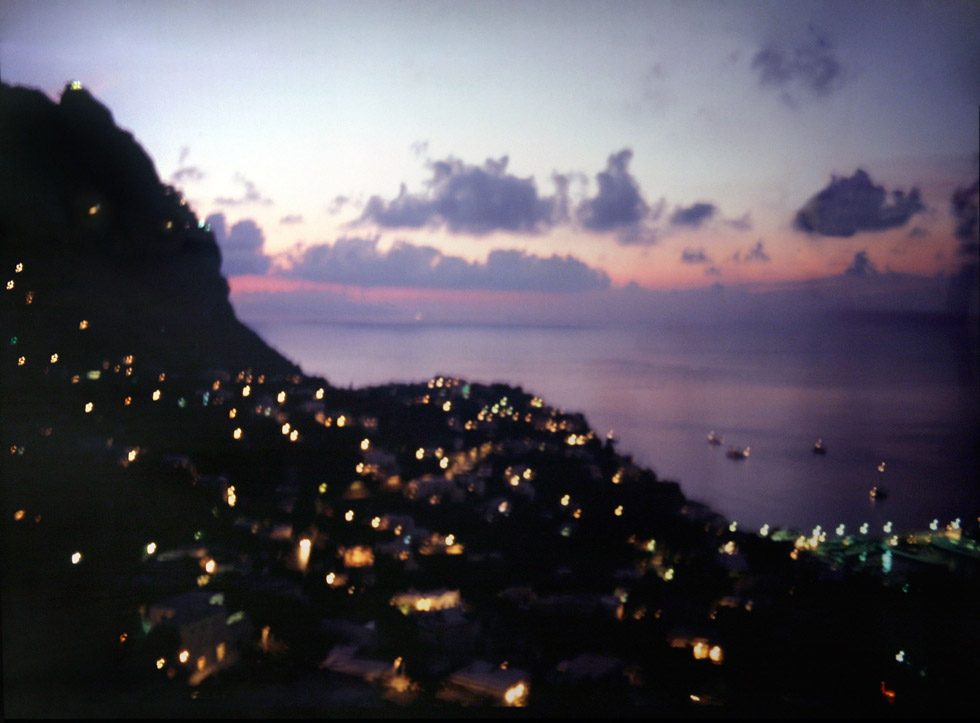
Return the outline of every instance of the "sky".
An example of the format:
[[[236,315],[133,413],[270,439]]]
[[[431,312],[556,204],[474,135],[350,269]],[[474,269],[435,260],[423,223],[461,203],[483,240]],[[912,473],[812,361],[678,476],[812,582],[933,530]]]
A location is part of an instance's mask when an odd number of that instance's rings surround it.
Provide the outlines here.
[[[687,304],[693,291],[723,288],[798,293],[867,298],[899,308],[942,308],[949,296],[948,280],[975,261],[980,99],[980,3],[970,1],[760,2],[505,2],[67,2],[6,0],[0,8],[0,74],[5,82],[35,87],[58,99],[67,81],[79,79],[150,154],[162,179],[180,188],[200,217],[209,219],[221,245],[236,307],[247,316],[375,318],[468,318],[544,321],[586,317],[585,308],[636,316],[651,298]]]

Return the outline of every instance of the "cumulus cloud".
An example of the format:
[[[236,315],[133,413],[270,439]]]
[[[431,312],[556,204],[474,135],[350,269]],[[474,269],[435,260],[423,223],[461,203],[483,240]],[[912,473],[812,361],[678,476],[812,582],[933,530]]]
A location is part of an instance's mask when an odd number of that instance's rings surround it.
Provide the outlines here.
[[[591,267],[573,256],[559,256],[541,257],[518,250],[492,250],[485,262],[470,262],[460,257],[445,254],[436,248],[399,241],[386,251],[378,249],[379,237],[367,238],[342,238],[333,243],[310,246],[294,256],[290,267],[285,273],[295,277],[326,282],[372,287],[377,286],[452,289],[531,290],[546,291],[582,291],[609,288],[610,281],[606,272]]]
[[[765,249],[764,243],[761,239],[743,254],[742,250],[737,250],[733,255],[732,260],[737,263],[753,263],[751,262],[767,263],[771,261],[771,258]]]
[[[870,278],[878,275],[878,271],[865,250],[861,250],[855,254],[851,263],[844,271],[844,275],[861,278]]]
[[[428,190],[423,193],[410,193],[403,183],[397,197],[387,201],[376,195],[370,198],[359,221],[390,228],[446,227],[450,232],[480,235],[496,231],[533,233],[565,220],[567,216],[567,178],[555,175],[556,194],[551,197],[540,197],[533,177],[520,178],[507,172],[508,156],[497,159],[487,159],[482,166],[470,165],[452,157],[428,163],[433,176],[427,181]]]
[[[810,25],[811,38],[808,42],[791,47],[772,43],[761,48],[752,58],[751,68],[758,73],[760,85],[779,90],[783,101],[795,106],[796,99],[792,91],[800,89],[814,96],[825,96],[840,86],[843,79],[843,67],[829,41]]]
[[[225,275],[232,276],[251,274],[265,274],[270,266],[270,259],[263,253],[264,235],[260,227],[251,219],[244,219],[236,223],[228,230],[225,215],[219,213],[208,216],[206,221],[209,225],[222,252],[222,270]]]
[[[717,210],[717,208],[714,204],[702,202],[698,202],[687,208],[679,207],[674,211],[670,218],[670,224],[677,226],[686,226],[697,228],[713,217]]]
[[[577,216],[582,225],[587,229],[601,232],[615,230],[627,232],[621,238],[622,243],[643,243],[645,235],[639,232],[642,223],[650,215],[651,209],[643,199],[637,182],[629,172],[628,167],[633,154],[630,149],[624,149],[609,156],[606,169],[596,175],[598,190],[596,197],[583,200],[578,207]],[[663,208],[657,209],[657,216]]]
[[[234,177],[235,182],[242,185],[242,194],[236,197],[224,196],[215,197],[215,204],[231,206],[256,204],[259,205],[271,205],[273,201],[259,192],[254,183],[237,172]]]
[[[793,225],[799,230],[824,236],[849,237],[861,231],[879,231],[904,225],[915,214],[925,210],[918,188],[912,188],[908,194],[901,190],[892,190],[890,203],[884,187],[875,185],[865,171],[859,168],[851,178],[833,176],[829,185],[814,196],[797,212]]]
[[[204,172],[198,167],[193,165],[185,165],[189,154],[189,147],[185,146],[181,148],[178,164],[178,168],[170,175],[170,182],[174,184],[197,181],[203,179],[205,176]]]
[[[681,262],[688,264],[703,264],[710,263],[711,259],[706,254],[703,248],[691,249],[693,248],[686,248],[682,251],[681,258]]]
[[[303,216],[299,214],[289,214],[280,218],[280,224],[285,225],[291,225],[301,223],[304,221]]]

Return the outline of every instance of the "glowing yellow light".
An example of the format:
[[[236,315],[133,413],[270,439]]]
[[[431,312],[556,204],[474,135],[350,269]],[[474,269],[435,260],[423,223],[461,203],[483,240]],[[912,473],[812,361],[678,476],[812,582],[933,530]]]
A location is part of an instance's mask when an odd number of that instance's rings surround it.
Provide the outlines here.
[[[377,516],[376,516],[371,519],[371,523],[370,523],[372,528],[377,529],[380,527],[381,522],[381,518]]]
[[[83,319],[79,323],[79,330],[86,330],[88,329],[90,324],[88,320]]]
[[[318,400],[322,400],[324,396],[324,389],[321,387],[316,390],[315,397]]]
[[[18,359],[18,366],[24,366],[26,363],[26,356],[20,356]]]
[[[152,541],[146,544],[145,550],[148,555],[154,555],[157,550],[157,543]]]
[[[623,505],[618,505],[614,510],[614,515],[618,517],[622,516],[623,514],[624,509]]]
[[[360,442],[360,449],[363,451],[367,451],[370,447],[370,440],[366,438]]]
[[[446,534],[445,541],[446,546],[451,546],[455,544],[455,536],[451,533],[447,535]]]
[[[238,427],[233,430],[232,436],[234,440],[239,440],[243,437],[243,432],[242,428]]]
[[[675,575],[675,571],[673,567],[671,567],[664,571],[663,578],[666,581],[670,581],[674,579]]]
[[[320,494],[325,494],[327,491],[328,487],[327,483],[323,482],[325,483],[320,483],[319,487],[318,485],[318,490]]]
[[[233,408],[231,410],[230,408],[228,415],[229,419],[235,419],[237,415],[237,409]]]
[[[415,455],[417,460],[421,460],[425,457],[425,452],[424,448],[418,448],[416,451]]]
[[[447,412],[451,411],[452,407],[452,402],[448,400],[443,403],[442,408],[443,412]]]
[[[295,430],[290,431],[289,438],[291,442],[297,442],[299,438],[299,434],[298,430],[293,429]]]
[[[573,512],[573,518],[576,519],[580,519],[582,515],[582,510],[579,506],[579,508],[576,508]]]
[[[155,665],[158,670],[162,670],[165,665],[166,662],[164,658],[159,658],[155,661]]]
[[[718,664],[722,664],[724,657],[722,648],[718,645],[713,645],[710,649],[708,654],[709,658],[713,663]]]
[[[345,513],[344,517],[347,522],[351,522],[355,519],[355,514],[353,510],[349,508]]]
[[[237,496],[236,489],[234,485],[229,485],[226,496],[226,501],[229,507],[235,507],[237,503]]]
[[[432,606],[432,600],[429,598],[421,598],[415,602],[415,608],[421,612],[427,612],[431,610]]]
[[[161,397],[161,390],[157,389],[153,391],[152,396],[152,400],[155,401],[159,401]]]
[[[18,509],[14,514],[14,520],[19,521],[23,520],[27,512],[23,509]]]
[[[13,280],[8,280],[6,284],[6,290],[13,290],[15,287],[15,281]]]
[[[57,363],[59,359],[59,355],[57,353],[53,353],[50,357],[50,363],[53,364]]]
[[[519,682],[506,690],[503,696],[504,701],[508,706],[519,707],[525,705],[528,690],[525,682]]]
[[[242,388],[242,395],[243,397],[247,397],[250,395],[251,391],[251,386],[247,384]]]
[[[325,575],[325,580],[328,585],[333,585],[336,579],[336,575],[334,572],[330,572]]]
[[[85,414],[86,413],[91,413],[94,409],[94,404],[91,402],[87,402],[84,407]]]
[[[440,461],[439,465],[441,469],[447,469],[449,465],[449,460],[447,457],[443,457]]]
[[[281,433],[284,435],[288,435],[291,429],[291,425],[287,422],[282,425],[281,429]]]
[[[138,454],[138,450],[133,449],[128,452],[127,457],[128,462],[134,462],[137,458]]]
[[[561,497],[560,502],[561,506],[566,507],[570,504],[571,499],[569,494],[566,494]]]
[[[709,657],[709,646],[703,641],[697,641],[692,648],[693,657],[698,660],[703,660]]]
[[[280,405],[286,401],[286,396],[287,396],[285,391],[280,391],[277,395],[277,401]]]
[[[347,424],[347,419],[344,415],[340,415],[337,419],[337,426],[339,427],[343,427]]]
[[[18,262],[15,266],[15,273],[20,273],[24,270],[24,266],[22,262]]]
[[[178,659],[180,663],[185,664],[188,662],[190,655],[189,651],[186,649],[184,649],[179,652]]]
[[[132,397],[127,395],[124,399],[124,406],[130,406],[132,402]]]
[[[71,557],[71,561],[72,565],[78,565],[81,561],[83,557],[81,552],[75,551],[77,552],[72,553]]]
[[[32,304],[34,297],[34,292],[32,291],[28,291],[25,295],[25,304],[29,305]]]

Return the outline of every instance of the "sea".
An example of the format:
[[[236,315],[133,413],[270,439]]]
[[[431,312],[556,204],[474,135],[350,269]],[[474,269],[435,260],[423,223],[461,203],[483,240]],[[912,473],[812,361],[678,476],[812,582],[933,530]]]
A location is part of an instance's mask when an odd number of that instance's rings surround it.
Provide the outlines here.
[[[809,532],[815,527],[856,533],[863,523],[873,532],[924,530],[933,522],[966,524],[980,512],[980,487],[977,483],[979,414],[977,334],[954,325],[877,319],[781,328],[718,326],[594,328],[315,323],[250,323],[267,341],[309,373],[325,376],[334,386],[357,387],[426,380],[441,373],[476,382],[504,382],[542,396],[550,406],[583,413],[597,434],[614,433],[618,450],[665,479],[677,481],[686,497],[707,505],[745,530],[767,525]],[[735,461],[725,455],[730,446],[751,448],[749,457]],[[873,500],[868,493],[874,484],[884,488],[886,497]],[[706,443],[711,430],[724,439],[720,447]],[[825,444],[825,455],[812,452],[818,437]]]

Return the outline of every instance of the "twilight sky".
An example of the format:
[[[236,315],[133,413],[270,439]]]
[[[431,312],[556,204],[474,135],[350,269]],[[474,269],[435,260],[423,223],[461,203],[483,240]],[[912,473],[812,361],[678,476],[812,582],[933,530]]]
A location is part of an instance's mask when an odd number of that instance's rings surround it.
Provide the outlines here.
[[[181,188],[200,217],[212,217],[238,306],[277,313],[314,307],[345,315],[354,308],[426,310],[467,303],[520,316],[529,306],[577,306],[576,297],[632,308],[640,291],[681,293],[718,283],[739,288],[828,287],[850,280],[893,284],[884,291],[914,308],[960,268],[973,243],[957,237],[951,198],[977,180],[980,83],[980,4],[972,1],[912,2],[435,2],[6,2],[0,8],[0,71],[5,82],[40,88],[56,99],[67,81],[78,78],[148,150],[162,178]],[[967,224],[976,233],[976,190],[965,191]]]

